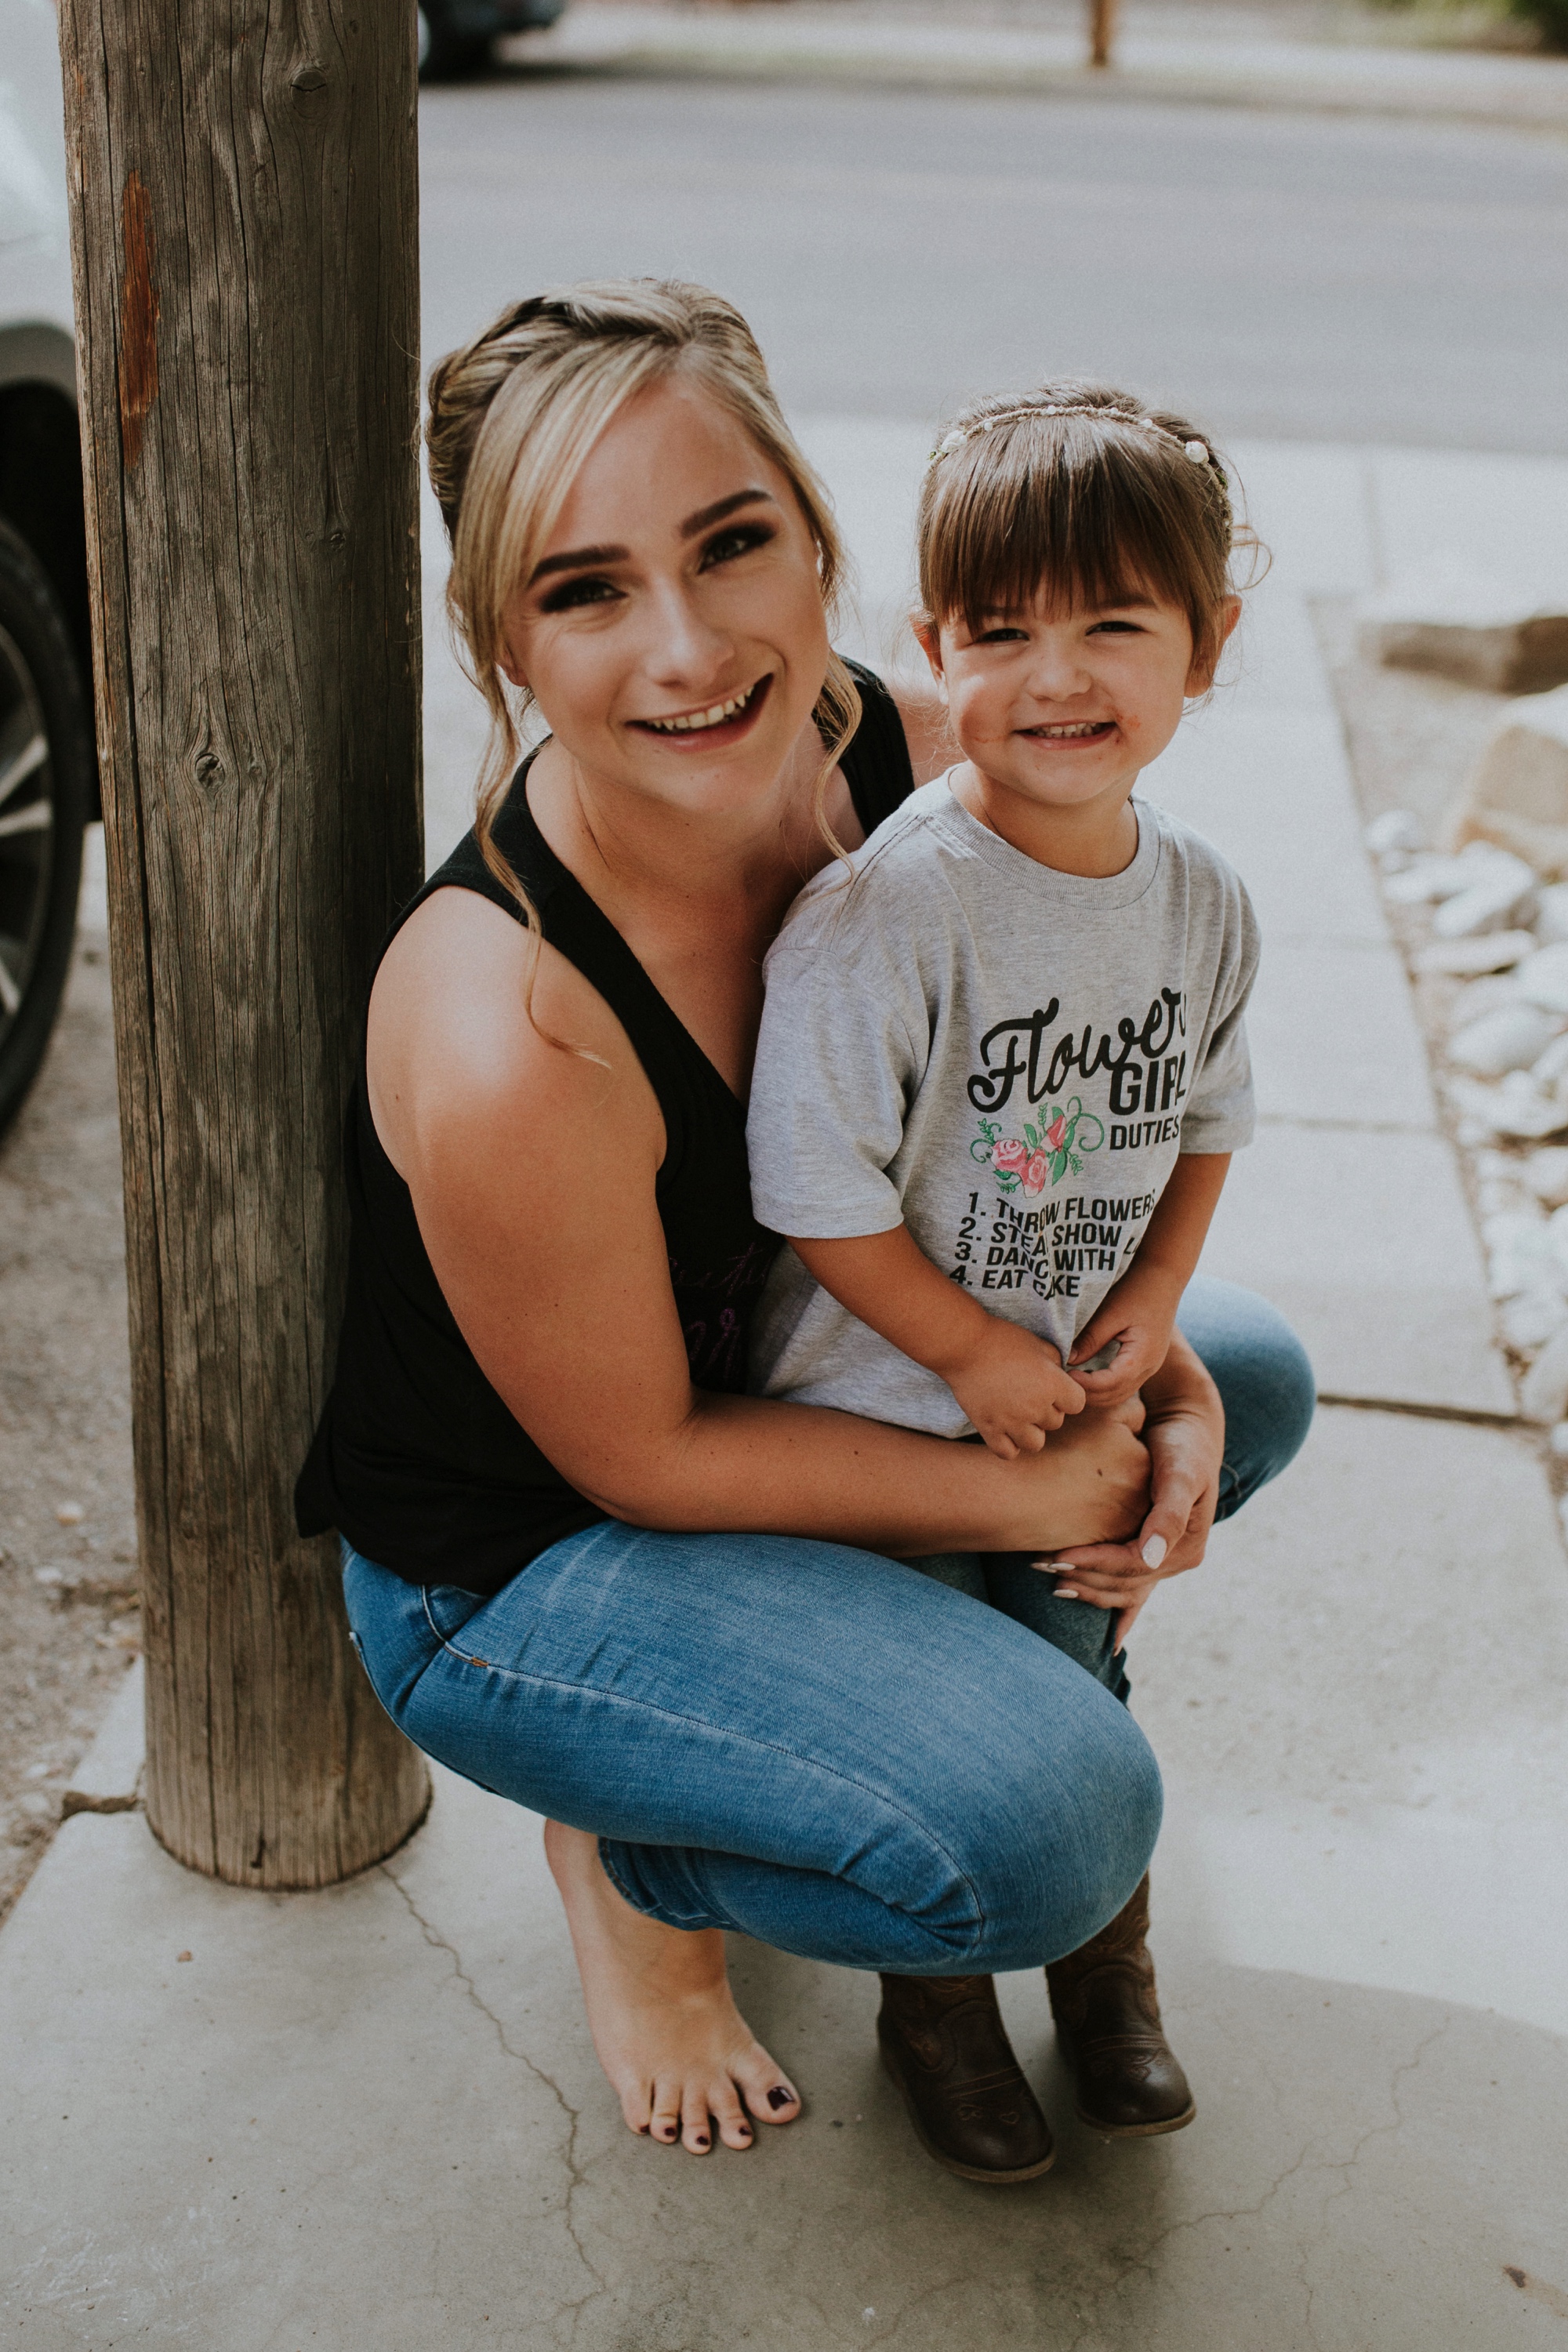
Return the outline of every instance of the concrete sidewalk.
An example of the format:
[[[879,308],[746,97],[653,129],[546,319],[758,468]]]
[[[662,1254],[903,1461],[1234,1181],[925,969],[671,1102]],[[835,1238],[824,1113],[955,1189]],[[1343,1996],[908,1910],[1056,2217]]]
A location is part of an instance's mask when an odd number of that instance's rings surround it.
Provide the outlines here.
[[[1568,467],[1276,446],[1237,453],[1277,568],[1258,596],[1242,671],[1150,780],[1237,857],[1260,907],[1267,954],[1254,1033],[1265,1126],[1235,1174],[1211,1262],[1279,1296],[1307,1328],[1326,1389],[1377,1404],[1325,1409],[1300,1463],[1217,1538],[1206,1568],[1159,1599],[1135,1637],[1136,1705],[1166,1770],[1168,1824],[1155,1868],[1155,1942],[1168,2020],[1198,2092],[1198,2123],[1172,2139],[1108,2146],[1073,2123],[1037,1977],[1005,1980],[1004,2005],[1059,2134],[1057,2171],[1023,2190],[991,2192],[949,2179],[922,2158],[873,2056],[874,1982],[741,1944],[734,1956],[744,2007],[806,2092],[805,2119],[742,2158],[690,2159],[631,2138],[595,2069],[535,1821],[442,1773],[428,1824],[389,1864],[327,1895],[273,1898],[216,1887],[167,1860],[135,1811],[69,1818],[0,1938],[0,2315],[34,2352],[190,2343],[230,2352],[427,2352],[430,2345],[607,2352],[822,2352],[880,2343],[921,2352],[1521,2352],[1562,2341],[1568,2304],[1560,2185],[1568,2166],[1567,1578],[1534,1437],[1468,1418],[1512,1411],[1453,1160],[1435,1120],[1423,1052],[1375,897],[1305,598],[1368,581],[1433,532],[1551,553],[1568,517]],[[886,656],[907,585],[909,510],[926,430],[818,418],[805,434],[837,493],[862,572],[858,642]],[[448,766],[432,774],[432,853],[458,830],[468,719],[433,646],[431,715]],[[78,1781],[94,1806],[135,1795],[132,1693]]]
[[[1097,71],[1087,65],[1083,33],[970,23],[867,19],[808,0],[731,8],[675,8],[577,0],[554,29],[513,39],[504,53],[516,67],[570,73],[853,80],[869,84],[1424,117],[1553,130],[1568,122],[1568,58],[1264,39],[1179,38],[1130,29],[1118,39],[1113,68]]]

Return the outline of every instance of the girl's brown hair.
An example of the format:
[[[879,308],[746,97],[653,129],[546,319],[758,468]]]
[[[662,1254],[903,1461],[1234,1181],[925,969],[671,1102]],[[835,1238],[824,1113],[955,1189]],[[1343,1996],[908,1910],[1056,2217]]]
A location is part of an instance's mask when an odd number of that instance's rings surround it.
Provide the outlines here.
[[[1237,548],[1259,549],[1255,534],[1236,516],[1226,463],[1202,429],[1176,413],[1151,409],[1134,396],[1089,381],[1058,378],[1026,394],[984,399],[963,410],[933,454],[923,482],[918,513],[920,592],[926,619],[939,625],[957,617],[973,632],[987,614],[1027,605],[1045,586],[1071,610],[1102,608],[1149,593],[1183,609],[1191,625],[1194,666],[1211,670],[1222,646],[1225,602],[1236,592],[1231,562]]]
[[[510,306],[473,341],[443,358],[431,373],[426,435],[430,476],[453,549],[447,606],[466,670],[489,706],[491,731],[479,782],[475,832],[487,866],[518,903],[532,939],[529,1004],[542,933],[537,912],[494,834],[521,747],[520,727],[532,697],[510,688],[500,668],[504,606],[542,553],[574,478],[595,441],[623,405],[647,387],[673,374],[699,386],[737,422],[790,483],[816,547],[825,608],[833,619],[846,562],[826,491],[788,430],[751,330],[733,305],[700,286],[636,278],[555,288]],[[833,653],[815,716],[826,748],[816,793],[818,826],[830,846],[839,851],[822,812],[826,782],[860,719],[860,698],[844,661]]]

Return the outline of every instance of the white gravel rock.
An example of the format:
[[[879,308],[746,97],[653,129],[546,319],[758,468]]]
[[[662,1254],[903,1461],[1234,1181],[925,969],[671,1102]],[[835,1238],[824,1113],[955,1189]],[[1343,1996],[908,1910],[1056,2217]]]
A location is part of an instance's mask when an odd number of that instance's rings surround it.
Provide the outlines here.
[[[1528,1419],[1548,1425],[1557,1423],[1568,1414],[1568,1322],[1552,1335],[1522,1381],[1521,1391],[1521,1408]]]
[[[1513,984],[1521,1000],[1548,1011],[1568,1016],[1568,943],[1558,942],[1541,949],[1521,962],[1512,975]]]
[[[1459,895],[1473,887],[1479,877],[1476,866],[1469,857],[1432,853],[1421,856],[1384,882],[1384,896],[1390,903],[1406,905],[1430,904]],[[1493,857],[1500,854],[1492,849]]]
[[[1498,1213],[1484,1219],[1481,1236],[1489,1253],[1489,1290],[1494,1300],[1503,1301],[1529,1293],[1560,1288],[1564,1272],[1551,1223],[1531,1211]]]
[[[1421,850],[1424,845],[1424,827],[1413,814],[1405,810],[1391,810],[1381,814],[1366,826],[1363,835],[1364,845],[1372,856],[1380,859],[1393,856],[1408,856]]]
[[[1527,1072],[1514,1072],[1494,1087],[1459,1073],[1447,1079],[1447,1094],[1460,1123],[1461,1140],[1468,1143],[1503,1137],[1540,1142],[1568,1127],[1568,1107],[1541,1093]]]
[[[1488,1276],[1489,1296],[1500,1303],[1524,1295],[1561,1288],[1564,1269],[1548,1224],[1531,1224],[1523,1231],[1489,1242]],[[1489,1226],[1499,1226],[1517,1221],[1499,1217],[1487,1221]]]
[[[1538,894],[1535,931],[1538,941],[1542,947],[1568,941],[1568,883],[1552,883],[1542,887]]]
[[[1433,917],[1433,936],[1444,940],[1458,940],[1494,930],[1522,927],[1533,913],[1537,877],[1522,859],[1500,856],[1481,864],[1478,878],[1458,895],[1445,897]]]
[[[1500,1077],[1510,1072],[1530,1069],[1559,1034],[1561,1024],[1552,1014],[1527,1003],[1504,1003],[1463,1028],[1449,1043],[1448,1052],[1455,1064],[1479,1076]]]
[[[1413,960],[1417,971],[1465,978],[1504,973],[1535,950],[1539,940],[1531,931],[1511,929],[1455,940],[1433,940],[1418,949]]]
[[[1530,1074],[1534,1083],[1542,1093],[1562,1100],[1568,1087],[1568,1037],[1559,1035],[1532,1066]]]
[[[1453,1035],[1501,1006],[1517,1003],[1519,1000],[1510,975],[1500,973],[1482,976],[1471,982],[1458,992],[1448,1013],[1448,1029]]]
[[[1483,1218],[1481,1228],[1482,1239],[1489,1249],[1499,1249],[1517,1245],[1532,1246],[1537,1236],[1547,1236],[1552,1221],[1534,1203],[1487,1214]]]
[[[1568,1147],[1558,1146],[1541,1149],[1531,1153],[1521,1162],[1516,1163],[1522,1181],[1541,1202],[1549,1207],[1559,1207],[1568,1203]]]
[[[1506,1179],[1489,1178],[1481,1180],[1478,1186],[1478,1206],[1482,1218],[1521,1213],[1531,1206],[1531,1198],[1519,1181]]]
[[[1560,1458],[1568,1458],[1568,1420],[1555,1424],[1549,1433],[1548,1443],[1551,1452]]]
[[[1542,1287],[1523,1292],[1502,1304],[1498,1321],[1507,1345],[1521,1353],[1531,1353],[1545,1345],[1557,1330],[1568,1326],[1568,1301],[1557,1291]]]

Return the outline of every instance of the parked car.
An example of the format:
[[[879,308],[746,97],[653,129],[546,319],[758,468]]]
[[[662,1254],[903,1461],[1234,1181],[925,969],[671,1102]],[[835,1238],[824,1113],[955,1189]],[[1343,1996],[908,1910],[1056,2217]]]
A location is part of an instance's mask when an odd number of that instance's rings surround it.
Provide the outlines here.
[[[562,16],[567,0],[423,0],[418,9],[419,69],[422,80],[454,79],[480,70],[489,60],[494,39],[505,33],[549,27]]]
[[[49,0],[0,0],[0,1132],[16,1114],[40,1064],[65,987],[75,926],[84,828],[97,812],[90,649],[58,35]]]

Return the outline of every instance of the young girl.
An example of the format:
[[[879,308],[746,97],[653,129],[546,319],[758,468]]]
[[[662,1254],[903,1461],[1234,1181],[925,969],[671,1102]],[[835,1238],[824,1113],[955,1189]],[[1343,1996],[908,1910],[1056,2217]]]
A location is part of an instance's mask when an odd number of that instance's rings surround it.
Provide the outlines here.
[[[753,1390],[984,1444],[1004,1458],[1043,1448],[1067,1414],[1126,1406],[1159,1373],[1234,1150],[1251,1138],[1252,1097],[1243,1015],[1257,961],[1256,925],[1241,882],[1206,841],[1133,794],[1142,771],[1171,742],[1187,701],[1205,694],[1240,609],[1229,572],[1235,529],[1224,464],[1191,424],[1097,384],[1065,382],[965,410],[931,457],[920,504],[920,636],[963,759],[905,803],[851,859],[853,881],[829,868],[802,892],[771,952],[748,1130],[755,1214],[793,1244],[777,1259],[750,1343]],[[952,1556],[913,1563],[1021,1618],[1125,1697],[1121,1643],[1142,1601],[1068,1570],[1052,1582],[1027,1555]],[[1128,2129],[1173,2129],[1194,2112],[1184,2078],[1161,2039],[1154,2105]],[[1106,1937],[1139,1979],[1158,2036],[1142,1890]],[[1071,2003],[1053,1974],[1053,2004],[1069,2037]],[[1169,1546],[1154,1533],[1142,1557],[1156,1571]]]

